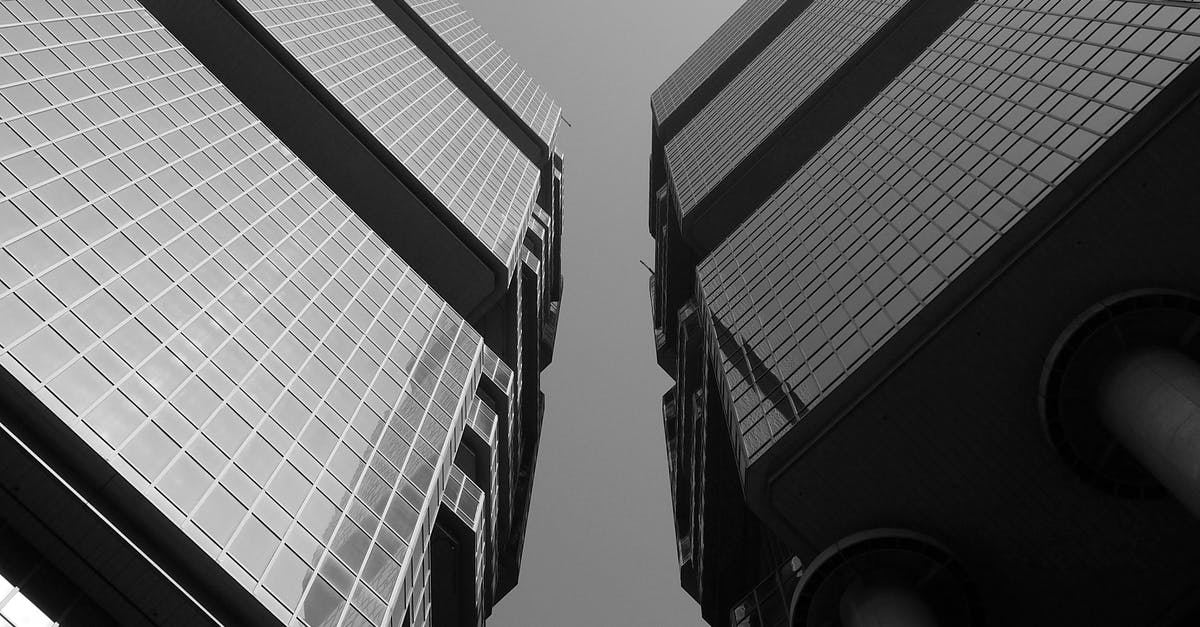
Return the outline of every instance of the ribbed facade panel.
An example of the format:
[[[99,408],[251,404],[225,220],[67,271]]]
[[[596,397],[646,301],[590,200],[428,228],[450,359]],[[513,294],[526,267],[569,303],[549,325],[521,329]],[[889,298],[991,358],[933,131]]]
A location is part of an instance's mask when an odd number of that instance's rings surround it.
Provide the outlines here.
[[[81,590],[62,574],[57,565],[28,545],[18,532],[0,521],[0,624],[4,627],[57,627],[61,625],[87,625],[91,627],[115,627],[119,624],[93,603]],[[54,599],[52,604],[45,603],[45,599]]]
[[[747,0],[694,52],[652,93],[651,102],[655,114],[660,122],[670,116],[704,81],[763,25],[773,13],[785,4],[786,0]]]
[[[562,110],[553,100],[488,33],[484,32],[471,16],[455,2],[448,0],[404,0],[434,32],[438,34],[529,126],[547,144],[552,143]]]
[[[371,0],[237,0],[307,71],[432,192],[456,217],[506,264],[511,263],[538,186],[538,168],[423,54]]]
[[[825,81],[904,4],[904,0],[814,0],[799,16],[666,145],[666,155],[681,212],[688,213]]]
[[[1105,0],[1006,0],[976,3],[700,265],[699,274],[710,327],[726,357],[723,372],[743,442],[743,462],[750,462],[867,358],[1114,133],[1197,55],[1200,48],[1200,8]]]
[[[285,624],[382,624],[390,606],[407,601],[451,463],[482,369],[507,382],[512,373],[485,352],[480,337],[455,312],[156,21],[132,0],[0,3],[0,327],[0,364]]]

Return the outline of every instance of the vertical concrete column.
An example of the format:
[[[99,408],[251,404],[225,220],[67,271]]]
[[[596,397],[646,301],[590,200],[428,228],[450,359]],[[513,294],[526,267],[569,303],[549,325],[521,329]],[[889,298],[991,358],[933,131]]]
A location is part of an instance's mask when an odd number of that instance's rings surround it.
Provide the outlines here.
[[[1101,419],[1122,445],[1195,515],[1200,517],[1200,363],[1176,350],[1165,348],[1145,348],[1129,352],[1117,358],[1101,381],[1099,404]]]
[[[843,627],[938,627],[935,613],[921,597],[914,587],[899,579],[868,580],[860,579],[849,586],[841,597],[840,614]]]

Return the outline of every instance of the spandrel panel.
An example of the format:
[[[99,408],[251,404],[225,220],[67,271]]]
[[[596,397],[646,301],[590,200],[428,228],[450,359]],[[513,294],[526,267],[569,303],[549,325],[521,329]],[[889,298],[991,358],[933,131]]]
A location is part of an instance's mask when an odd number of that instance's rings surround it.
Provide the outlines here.
[[[681,210],[686,214],[832,74],[904,4],[904,0],[814,0],[792,23],[691,120],[666,146],[666,153]]]
[[[435,196],[503,262],[509,265],[539,185],[538,168],[369,0],[237,0],[244,8]]]
[[[651,100],[657,119],[661,122],[669,116],[726,60],[762,26],[774,12],[785,4],[785,0],[747,0],[695,51],[652,93]]]
[[[40,553],[25,541],[16,529],[4,522],[0,522],[0,627],[56,627],[60,625],[86,625],[90,627],[114,627],[118,624],[77,586],[58,569],[55,561]]]
[[[701,264],[699,274],[712,335],[722,351],[729,404],[736,414],[743,442],[743,458],[751,461],[886,341],[1168,83],[1200,50],[1200,8],[1102,0],[1008,0],[976,3]]]
[[[458,3],[448,0],[404,0],[432,30],[440,36],[529,126],[548,145],[553,141],[561,109],[549,96],[488,33],[484,32],[471,16]]]
[[[480,374],[481,339],[453,310],[144,9],[130,0],[0,3],[0,156],[0,327],[0,364],[283,622],[334,625],[362,616],[379,625],[386,606],[410,584],[400,573],[421,541],[418,520],[440,501],[445,474]]]

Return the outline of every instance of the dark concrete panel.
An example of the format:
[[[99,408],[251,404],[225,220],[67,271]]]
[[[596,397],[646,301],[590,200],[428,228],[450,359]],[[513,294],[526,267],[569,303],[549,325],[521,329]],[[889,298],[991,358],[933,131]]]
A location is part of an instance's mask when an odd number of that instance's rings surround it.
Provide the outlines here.
[[[939,537],[955,551],[977,582],[990,624],[1145,624],[1196,597],[1200,566],[1200,524],[1174,500],[1124,500],[1093,488],[1063,463],[1045,436],[1038,413],[1039,377],[1055,340],[1079,313],[1114,294],[1152,286],[1200,293],[1200,273],[1195,246],[1200,228],[1192,200],[1200,194],[1194,138],[1200,136],[1199,69],[1192,66],[999,242],[905,329],[801,423],[804,433],[790,436],[751,468],[752,502],[805,556],[855,531],[878,526],[904,526]]]
[[[236,17],[242,10],[236,3],[217,0],[146,0],[143,4],[160,21],[396,251],[458,311],[470,318],[491,305],[505,291],[508,269],[405,168],[285,51],[249,17]]]

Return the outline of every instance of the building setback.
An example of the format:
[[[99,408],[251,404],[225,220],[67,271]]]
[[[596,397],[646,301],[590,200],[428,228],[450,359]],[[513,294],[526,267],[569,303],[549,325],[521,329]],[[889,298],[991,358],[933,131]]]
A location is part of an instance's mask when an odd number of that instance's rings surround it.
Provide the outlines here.
[[[711,625],[1091,625],[1176,627],[1200,624],[1200,438],[1200,225],[1195,212],[1200,166],[1200,4],[1149,0],[748,0],[654,94],[649,227],[657,248],[650,288],[658,362],[676,381],[662,399],[682,581]]]
[[[555,147],[560,108],[455,2],[436,0],[41,0],[0,5],[0,625],[263,625],[481,626],[496,602],[517,583],[544,404],[539,374],[551,362],[561,293],[562,157]]]

